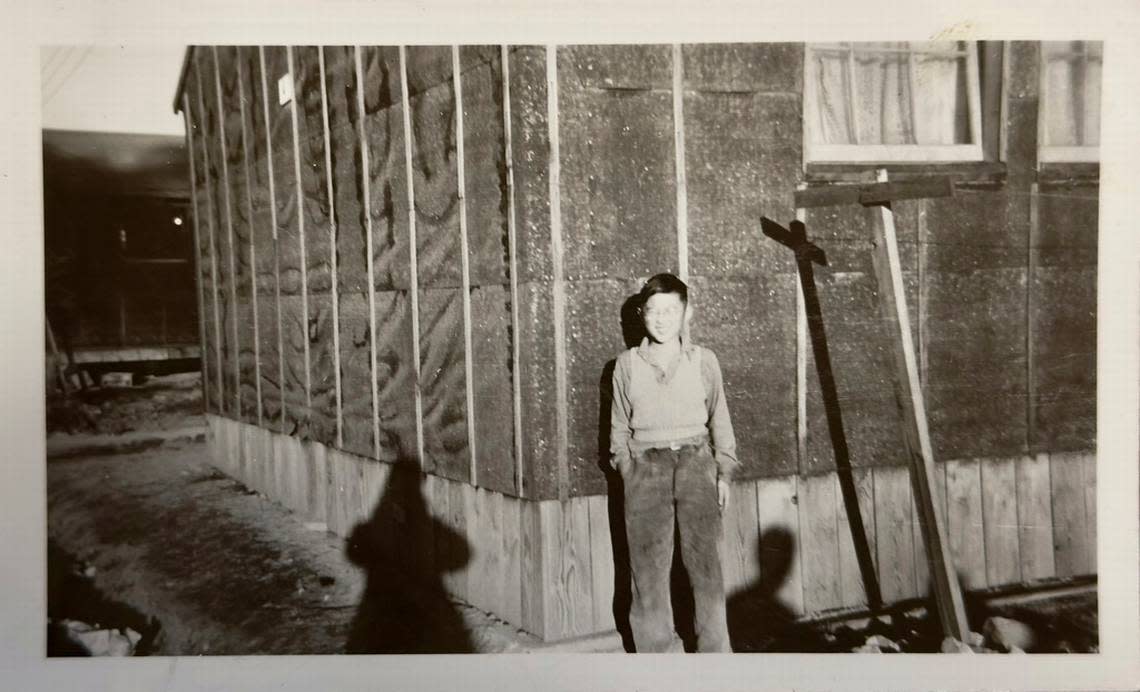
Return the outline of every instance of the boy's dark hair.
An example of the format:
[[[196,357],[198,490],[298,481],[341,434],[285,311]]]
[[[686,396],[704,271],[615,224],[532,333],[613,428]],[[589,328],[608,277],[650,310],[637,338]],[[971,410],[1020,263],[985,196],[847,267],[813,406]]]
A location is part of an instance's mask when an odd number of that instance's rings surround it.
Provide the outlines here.
[[[681,279],[670,273],[659,273],[646,281],[639,294],[639,305],[642,309],[652,295],[674,293],[678,294],[683,305],[687,306],[688,294],[688,287]]]

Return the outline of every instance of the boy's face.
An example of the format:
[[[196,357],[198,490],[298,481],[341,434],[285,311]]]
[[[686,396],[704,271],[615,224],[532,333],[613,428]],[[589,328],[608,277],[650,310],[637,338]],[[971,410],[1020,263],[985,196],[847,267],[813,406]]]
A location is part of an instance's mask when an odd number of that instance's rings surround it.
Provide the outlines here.
[[[684,322],[686,307],[677,293],[659,293],[650,296],[643,307],[643,316],[646,329],[651,339],[658,343],[668,343],[678,339]]]

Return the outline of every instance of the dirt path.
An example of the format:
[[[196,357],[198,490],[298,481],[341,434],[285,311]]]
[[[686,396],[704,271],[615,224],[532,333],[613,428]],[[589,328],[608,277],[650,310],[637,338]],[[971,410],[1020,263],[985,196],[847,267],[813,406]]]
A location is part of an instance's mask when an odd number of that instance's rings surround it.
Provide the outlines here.
[[[170,655],[344,653],[354,623],[358,628],[369,575],[346,559],[344,540],[326,532],[309,530],[296,516],[210,467],[204,443],[184,440],[136,453],[75,457],[48,462],[48,536],[61,554],[94,568],[93,585],[101,593],[158,622],[160,627],[149,647],[150,653]],[[414,606],[406,602],[380,605],[400,614],[401,623],[376,619],[377,603],[368,605],[369,626],[415,628],[422,614],[417,609],[450,609],[458,613],[475,652],[520,651],[538,644],[533,638],[471,607],[417,593]],[[48,595],[56,612],[68,611],[67,593]],[[54,584],[68,583],[50,572],[67,569],[65,557],[49,565],[49,577]]]

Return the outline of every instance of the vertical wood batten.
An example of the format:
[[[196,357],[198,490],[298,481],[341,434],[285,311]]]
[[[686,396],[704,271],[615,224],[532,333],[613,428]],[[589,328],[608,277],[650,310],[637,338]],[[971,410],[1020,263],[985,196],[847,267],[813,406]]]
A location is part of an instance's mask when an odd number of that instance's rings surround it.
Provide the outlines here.
[[[680,279],[685,282],[689,281],[688,240],[688,226],[686,158],[683,101],[683,79],[684,73],[683,56],[681,44],[672,44],[672,95],[674,128],[676,203],[677,211],[676,224],[678,255],[678,274]]]
[[[422,388],[420,373],[421,369],[420,334],[418,299],[418,272],[414,182],[412,158],[412,137],[411,116],[407,69],[406,46],[400,45],[399,56],[405,150],[405,169],[407,180],[407,187],[409,226],[409,245],[410,305],[412,328],[413,364],[415,376],[415,418],[418,460],[422,470],[425,461],[424,442]]]
[[[455,115],[457,174],[457,192],[459,215],[461,272],[466,409],[469,461],[469,477],[472,486],[478,486],[477,473],[477,439],[474,420],[474,383],[472,353],[472,326],[470,264],[466,201],[464,126],[461,69],[458,44],[451,48],[453,85],[455,102]]]
[[[324,50],[319,48],[317,52],[319,69],[327,189],[330,217],[329,222],[332,311],[332,323],[335,402],[336,444],[337,448],[343,448],[343,413],[341,383],[338,271],[336,203],[334,203],[333,174],[331,158],[327,90],[325,71]],[[365,190],[368,190],[367,167],[364,167]],[[366,222],[370,224],[370,215],[366,213]],[[360,125],[363,131],[363,118]],[[369,241],[372,234],[369,228]],[[366,195],[365,204],[369,204]],[[363,143],[364,139],[362,131],[361,138]],[[371,260],[371,250],[368,256]]]
[[[239,96],[239,108],[241,116],[241,133],[242,157],[245,180],[247,215],[249,220],[250,268],[250,286],[253,321],[253,340],[257,418],[258,426],[262,426],[263,416],[261,381],[259,313],[257,279],[256,245],[252,196],[252,191],[249,162],[249,137],[246,118],[246,100],[245,89],[240,63],[242,59],[238,51],[237,80]]]
[[[225,195],[225,214],[228,245],[229,284],[231,305],[230,316],[232,323],[233,343],[231,349],[234,371],[234,419],[239,421],[241,414],[241,393],[239,355],[239,341],[237,311],[235,244],[233,229],[231,195],[226,148],[224,104],[221,85],[220,67],[218,59],[217,46],[211,46],[214,60],[214,78],[217,97],[217,118],[218,136],[221,149],[222,184]]]
[[[553,321],[556,392],[557,426],[558,491],[560,501],[567,498],[569,489],[567,357],[565,340],[566,300],[563,270],[563,244],[561,223],[560,158],[557,59],[557,47],[552,44],[546,46],[548,139],[550,144],[549,181]]]
[[[277,238],[277,210],[273,160],[272,132],[270,126],[267,83],[265,65],[264,46],[258,46],[260,72],[262,85],[262,103],[264,114],[269,195],[269,205],[274,243],[274,289],[277,335],[278,375],[280,402],[281,432],[287,431],[287,415],[285,389],[283,337],[280,306],[280,261],[276,246]]]
[[[515,189],[511,119],[511,101],[509,59],[509,47],[504,44],[500,48],[501,61],[504,141],[507,188],[507,218],[511,315],[511,343],[513,418],[513,436],[515,451],[515,490],[521,495],[523,487],[523,460],[521,378],[521,353],[519,335],[520,322],[519,307],[517,236],[515,205]]]
[[[311,413],[311,388],[308,299],[308,284],[307,277],[308,269],[305,236],[305,229],[303,205],[304,196],[301,169],[301,155],[299,141],[299,127],[297,107],[297,97],[295,93],[289,104],[293,135],[293,159],[296,190],[298,239],[300,263],[302,322],[304,333],[303,344],[305,401],[306,409],[305,416],[307,420]],[[296,84],[293,46],[286,46],[287,66],[290,83]]]
[[[1034,288],[1036,279],[1037,249],[1039,226],[1039,190],[1037,182],[1032,182],[1029,187],[1029,224],[1027,244],[1026,300],[1026,365],[1027,399],[1027,441],[1029,454],[1034,454],[1037,450],[1037,390],[1035,342],[1037,329],[1035,293]]]
[[[219,394],[218,399],[220,410],[215,413],[220,415],[224,414],[224,378],[221,355],[222,351],[221,342],[221,322],[216,292],[217,280],[217,259],[214,223],[214,199],[208,183],[206,189],[206,194],[210,240],[211,282],[213,315],[214,321],[214,332],[216,363],[216,381]],[[202,92],[202,79],[199,64],[196,59],[194,63],[199,111],[199,117],[204,120],[205,116],[204,99]],[[203,151],[205,167],[204,173],[208,182],[210,168],[209,163],[209,151],[203,136]]]
[[[808,425],[807,408],[807,375],[808,327],[806,309],[806,300],[801,282],[796,281],[796,389],[797,413],[797,445],[798,469],[801,474],[809,469],[807,446]],[[795,219],[801,223],[806,222],[806,210],[798,207],[795,211]],[[798,190],[806,189],[806,185],[801,183],[796,186]]]
[[[377,370],[374,265],[369,170],[369,149],[364,127],[365,117],[363,72],[360,46],[355,46],[353,51],[355,76],[356,83],[358,135],[360,141],[363,200],[367,258],[366,265],[368,288],[368,309],[371,386],[373,437],[373,453],[376,458],[381,457],[380,440]],[[338,402],[338,441],[340,438],[340,407]],[[327,131],[327,108],[325,112],[326,126],[326,156],[328,156]],[[418,390],[418,368],[417,370],[417,392]],[[323,66],[323,50],[321,60]],[[335,245],[333,255],[335,259]]]
[[[209,381],[205,321],[205,309],[201,279],[201,252],[199,218],[197,198],[196,173],[194,151],[193,125],[190,115],[190,108],[188,94],[184,91],[182,95],[182,107],[186,135],[191,188],[191,202],[195,248],[195,285],[198,304],[198,317],[200,352],[200,364],[202,376],[203,405],[205,411],[209,413]]]

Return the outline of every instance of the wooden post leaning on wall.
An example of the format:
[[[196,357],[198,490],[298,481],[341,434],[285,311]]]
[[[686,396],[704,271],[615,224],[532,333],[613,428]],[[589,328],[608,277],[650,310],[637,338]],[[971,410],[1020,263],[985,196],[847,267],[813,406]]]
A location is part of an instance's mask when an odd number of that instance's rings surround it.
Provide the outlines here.
[[[356,83],[358,136],[360,143],[363,199],[365,226],[366,261],[370,360],[370,395],[372,400],[373,454],[376,459],[381,458],[379,416],[379,396],[377,378],[377,369],[375,299],[375,275],[372,230],[372,217],[370,205],[370,164],[368,144],[364,126],[365,118],[363,72],[360,46],[354,46],[353,57]],[[338,421],[340,417],[339,396],[338,397]],[[324,116],[327,124],[327,108]],[[335,257],[336,249],[334,244],[333,254]],[[418,368],[417,370],[417,390],[418,388]],[[331,165],[328,174],[332,175]],[[338,422],[338,441],[340,427]],[[330,200],[332,199],[330,182]],[[413,284],[413,295],[416,290]]]
[[[941,504],[936,500],[933,479],[935,472],[933,455],[906,300],[893,216],[888,200],[870,205],[873,216],[874,267],[879,287],[879,301],[884,322],[892,342],[895,361],[895,387],[903,418],[903,432],[910,462],[911,481],[927,551],[932,583],[943,631],[965,642],[969,631],[960,588],[955,575],[945,528],[945,517]],[[887,183],[886,170],[879,170],[878,182]]]

